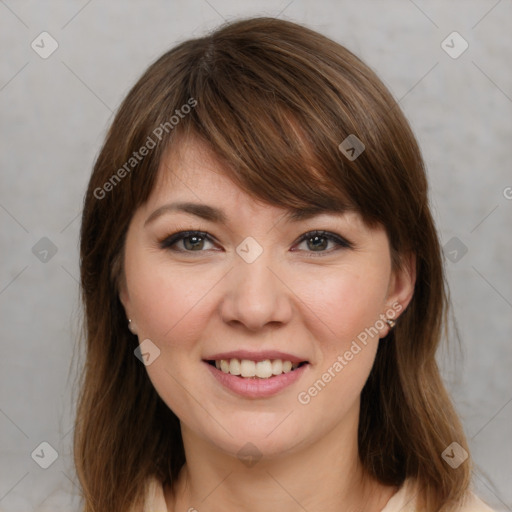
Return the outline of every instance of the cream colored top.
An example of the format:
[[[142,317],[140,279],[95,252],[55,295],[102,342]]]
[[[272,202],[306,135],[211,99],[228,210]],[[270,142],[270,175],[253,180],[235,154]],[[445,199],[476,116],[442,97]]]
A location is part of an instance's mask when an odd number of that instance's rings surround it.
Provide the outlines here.
[[[418,512],[415,504],[416,496],[414,489],[414,482],[408,478],[399,490],[391,497],[386,505],[381,512]],[[161,483],[154,479],[150,481],[149,488],[143,512],[169,512],[166,505],[163,488]],[[465,502],[458,512],[495,512],[475,495],[471,491]]]
[[[416,505],[416,492],[414,488],[414,482],[411,478],[406,480],[400,489],[391,497],[386,505],[381,512],[418,512]],[[472,492],[470,492],[458,512],[495,512],[481,500]],[[162,510],[166,512],[166,508]]]

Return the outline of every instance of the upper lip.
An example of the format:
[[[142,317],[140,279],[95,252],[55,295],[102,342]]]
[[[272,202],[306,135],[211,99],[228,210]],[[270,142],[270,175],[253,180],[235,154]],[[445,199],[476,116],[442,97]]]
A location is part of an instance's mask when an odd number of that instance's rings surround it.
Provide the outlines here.
[[[245,350],[235,350],[237,351],[232,351],[214,354],[203,359],[206,361],[238,359],[240,360],[244,359],[257,362],[267,360],[274,360],[278,359],[286,361],[290,361],[293,363],[300,363],[308,360],[298,357],[294,355],[274,350],[259,351],[257,352]]]

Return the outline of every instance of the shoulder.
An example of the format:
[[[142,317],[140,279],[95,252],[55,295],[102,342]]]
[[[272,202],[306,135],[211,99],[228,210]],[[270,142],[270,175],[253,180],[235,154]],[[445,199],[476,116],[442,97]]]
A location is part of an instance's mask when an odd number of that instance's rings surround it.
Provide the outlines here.
[[[158,479],[154,477],[150,477],[147,484],[146,491],[145,502],[144,507],[142,512],[170,512],[167,507],[164,495],[164,491],[162,483]]]
[[[392,496],[384,508],[381,512],[417,512],[416,500],[417,494],[417,489],[413,479],[407,479],[396,494]],[[469,491],[464,502],[461,505],[457,512],[495,512],[487,505],[472,492]]]
[[[492,509],[479,498],[474,493],[470,491],[461,511],[462,512],[494,512],[494,510]]]

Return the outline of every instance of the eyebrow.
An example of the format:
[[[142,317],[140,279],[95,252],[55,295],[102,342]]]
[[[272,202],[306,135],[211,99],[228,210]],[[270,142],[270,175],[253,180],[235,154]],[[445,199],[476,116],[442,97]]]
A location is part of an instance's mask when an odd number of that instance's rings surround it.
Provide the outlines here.
[[[149,215],[144,224],[146,226],[157,218],[167,213],[174,212],[181,212],[190,214],[211,222],[226,225],[228,221],[227,217],[224,211],[215,207],[206,204],[187,202],[174,202],[162,206]],[[343,214],[348,210],[347,206],[340,204],[337,208],[314,207],[309,207],[298,209],[291,209],[285,214],[285,218],[291,222],[297,222],[309,219],[318,215],[325,214]]]

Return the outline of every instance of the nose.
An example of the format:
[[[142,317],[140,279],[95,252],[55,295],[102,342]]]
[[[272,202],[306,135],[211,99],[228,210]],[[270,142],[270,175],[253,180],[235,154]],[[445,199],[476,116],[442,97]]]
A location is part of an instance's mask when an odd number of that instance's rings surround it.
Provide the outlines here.
[[[234,268],[228,273],[224,282],[225,290],[221,307],[221,314],[224,321],[232,325],[244,326],[247,330],[258,331],[270,325],[274,327],[288,323],[292,317],[293,307],[293,293],[287,285],[285,277],[277,264],[270,259],[265,251],[255,261],[249,263],[240,258],[235,258]]]

